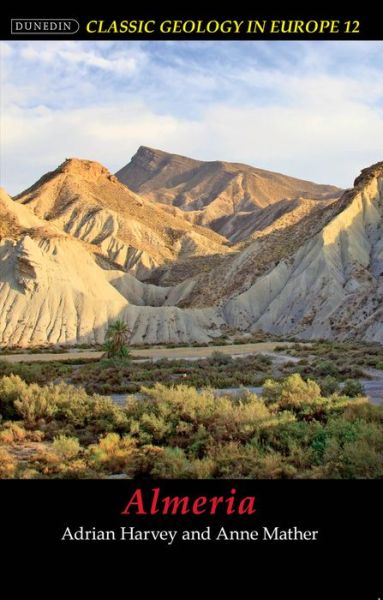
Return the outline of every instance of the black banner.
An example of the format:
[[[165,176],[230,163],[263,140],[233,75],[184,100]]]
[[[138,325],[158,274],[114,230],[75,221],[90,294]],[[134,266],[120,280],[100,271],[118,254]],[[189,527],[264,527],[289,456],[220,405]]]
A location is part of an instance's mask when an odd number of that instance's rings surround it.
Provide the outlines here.
[[[333,9],[299,9],[285,8],[281,10],[275,8],[266,10],[264,6],[255,6],[251,9],[236,9],[204,10],[192,8],[175,9],[140,7],[134,10],[129,5],[124,12],[120,8],[113,12],[109,9],[98,9],[83,11],[80,8],[53,10],[49,14],[34,8],[25,12],[14,9],[3,18],[1,25],[1,39],[43,39],[60,40],[67,39],[90,40],[198,40],[262,40],[298,40],[302,39],[323,40],[376,40],[381,38],[381,24],[379,19],[374,19],[353,8]]]
[[[379,587],[380,569],[380,553],[376,550],[383,535],[383,522],[381,518],[382,494],[381,481],[342,481],[222,480],[191,481],[185,480],[55,481],[1,481],[0,488],[2,503],[2,542],[6,545],[18,540],[25,550],[33,549],[37,540],[46,553],[58,551],[69,558],[78,554],[131,556],[146,553],[180,552],[194,550],[218,553],[247,553],[260,563],[272,560],[277,564],[300,562],[303,567],[318,560],[325,561],[324,578],[336,577],[340,558],[351,563],[357,558],[358,568],[353,575],[353,580],[364,579],[367,571],[371,574],[369,584]]]

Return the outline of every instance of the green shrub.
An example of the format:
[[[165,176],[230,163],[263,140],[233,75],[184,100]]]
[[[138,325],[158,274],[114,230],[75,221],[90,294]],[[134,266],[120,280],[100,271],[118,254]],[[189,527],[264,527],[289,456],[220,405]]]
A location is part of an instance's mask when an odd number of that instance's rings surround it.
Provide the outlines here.
[[[321,394],[325,397],[333,394],[339,391],[339,384],[338,380],[334,377],[333,377],[329,375],[322,379],[320,383]]]
[[[361,439],[341,445],[334,439],[330,441],[324,457],[325,463],[323,472],[325,477],[334,478],[383,478],[383,470],[382,453],[378,450],[369,444],[367,440]]]
[[[338,370],[334,362],[328,361],[319,361],[316,365],[316,373],[321,376],[337,376],[338,374]]]
[[[125,472],[129,474],[135,474],[138,453],[135,440],[127,436],[121,437],[115,433],[108,433],[99,440],[98,444],[91,445],[88,452],[91,461],[95,467],[99,467],[114,472]]]
[[[371,405],[365,398],[351,398],[343,393],[327,394],[313,381],[295,373],[280,381],[267,380],[261,397],[245,391],[237,396],[218,395],[210,389],[197,390],[189,384],[168,386],[163,384],[142,388],[138,398],[129,397],[123,406],[116,405],[110,398],[90,395],[83,389],[65,384],[47,385],[27,384],[14,374],[0,379],[0,406],[7,419],[0,422],[0,478],[106,478],[117,473],[131,477],[192,478],[215,478],[382,477],[383,407]],[[169,365],[173,375],[178,375],[179,365]],[[332,391],[333,381],[326,376],[327,391]],[[203,368],[193,366],[194,372],[204,372]],[[218,367],[215,377],[219,378]]]
[[[320,429],[317,433],[311,443],[311,447],[313,451],[314,459],[317,464],[323,463],[323,460],[327,445],[328,438],[328,434],[325,429]]]
[[[321,398],[321,391],[319,385],[312,380],[304,381],[300,375],[296,373],[291,375],[281,382],[271,380],[267,380],[264,385],[263,397],[267,403],[274,403],[283,409],[293,409]]]
[[[23,441],[27,435],[27,433],[22,425],[11,421],[4,423],[4,429],[0,433],[0,443],[13,444],[11,443]]]
[[[0,479],[11,479],[15,477],[17,466],[16,461],[14,457],[5,449],[0,447]]]
[[[379,426],[383,426],[383,403],[377,406],[372,404],[366,400],[357,399],[350,402],[343,412],[342,419],[353,422],[357,420],[361,420],[369,424],[373,423]]]
[[[15,405],[15,401],[19,399],[21,394],[28,393],[28,386],[19,376],[13,375],[0,378],[0,413],[4,419],[11,419],[16,418],[17,414],[18,414]]]
[[[102,432],[115,430],[123,431],[126,424],[126,418],[123,410],[109,398],[101,396],[89,396],[84,389],[62,384],[43,386],[32,384],[28,385],[17,376],[11,376],[0,379],[0,406],[3,417],[16,419],[21,417],[29,429],[35,427],[41,422],[63,422],[73,429],[90,427],[96,432]]]
[[[183,450],[179,448],[165,448],[163,452],[158,457],[151,470],[151,476],[157,478],[184,478],[187,476],[189,469],[189,462]]]
[[[79,454],[80,450],[80,444],[78,439],[74,437],[70,437],[63,435],[61,435],[54,438],[53,445],[54,450],[61,458],[66,459],[73,459]]]
[[[259,468],[259,464],[260,458],[258,449],[251,445],[243,446],[236,442],[233,441],[215,446],[212,450],[211,454],[215,464],[214,475],[218,478],[247,478]]]
[[[52,387],[51,389],[47,388],[41,388],[36,384],[32,384],[21,391],[20,390],[19,399],[14,401],[14,405],[18,413],[23,419],[27,427],[32,427],[37,424],[40,420],[48,420],[52,418],[56,412],[56,406],[52,398],[51,392],[55,393],[56,389]]]
[[[351,380],[353,379],[349,379],[345,381],[342,391],[343,394],[349,397],[354,397],[363,396],[364,394],[364,390],[362,385],[359,381]]]
[[[233,359],[231,355],[223,353],[224,352],[218,351],[214,351],[211,355],[211,360],[215,363],[219,365],[227,365],[233,362],[234,359]]]

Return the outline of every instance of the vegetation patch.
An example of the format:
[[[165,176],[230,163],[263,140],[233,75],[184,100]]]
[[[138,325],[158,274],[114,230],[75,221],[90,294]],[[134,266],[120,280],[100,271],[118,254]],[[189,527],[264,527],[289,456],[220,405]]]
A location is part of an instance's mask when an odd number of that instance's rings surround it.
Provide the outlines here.
[[[246,392],[237,397],[218,396],[209,388],[199,391],[189,385],[178,384],[171,387],[161,384],[142,388],[140,398],[132,397],[122,406],[118,406],[109,398],[98,395],[89,395],[84,389],[63,383],[46,385],[28,384],[15,374],[0,378],[0,478],[107,478],[111,476],[177,478],[377,478],[383,476],[383,408],[371,405],[362,396],[352,399],[343,392],[325,395],[314,380],[304,380],[297,372],[280,381],[267,379],[262,397]]]

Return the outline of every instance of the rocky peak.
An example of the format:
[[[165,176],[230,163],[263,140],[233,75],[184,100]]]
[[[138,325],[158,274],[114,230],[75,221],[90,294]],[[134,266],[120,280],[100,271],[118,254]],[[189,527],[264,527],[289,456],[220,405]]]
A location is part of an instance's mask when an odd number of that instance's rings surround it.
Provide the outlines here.
[[[116,173],[117,178],[131,189],[136,192],[140,191],[140,186],[151,180],[155,180],[156,176],[162,177],[164,173],[165,175],[172,177],[176,176],[185,171],[189,171],[202,164],[201,162],[190,158],[156,149],[141,145],[129,163]]]
[[[161,167],[164,160],[166,156],[163,152],[144,146],[140,146],[136,154],[132,157],[131,164],[134,168],[138,169],[142,169],[146,172],[150,172],[154,173]]]
[[[75,158],[68,158],[53,171],[51,171],[42,176],[38,181],[29,188],[14,197],[14,200],[18,200],[23,198],[27,195],[33,193],[46,184],[57,181],[57,178],[64,176],[70,176],[79,180],[80,181],[93,182],[100,178],[106,179],[115,183],[119,183],[115,176],[105,167],[101,164],[99,162]]]
[[[145,146],[140,146],[135,154],[132,158],[132,163],[134,162],[143,166],[160,166],[164,161],[166,162],[171,160],[172,162],[189,163],[194,163],[198,164],[202,162],[191,158],[176,154],[169,153],[165,151],[160,150]]]
[[[359,189],[363,187],[369,183],[373,178],[383,177],[383,161],[382,161],[362,170],[360,175],[355,179],[354,183],[354,187]]]
[[[161,150],[152,148],[150,147],[141,145],[138,149],[132,160],[134,159],[140,161],[149,161],[155,159],[160,159],[166,157],[167,153]]]
[[[106,177],[110,180],[117,181],[115,177],[110,172],[108,169],[98,162],[83,159],[73,158],[68,158],[58,167],[54,173],[57,174],[62,173],[82,177],[86,179],[94,179],[100,177]]]

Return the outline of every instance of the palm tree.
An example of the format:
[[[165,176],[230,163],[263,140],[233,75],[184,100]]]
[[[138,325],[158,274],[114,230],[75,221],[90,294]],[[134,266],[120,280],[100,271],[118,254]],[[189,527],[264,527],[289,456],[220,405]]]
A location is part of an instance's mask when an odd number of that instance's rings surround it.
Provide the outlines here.
[[[117,320],[110,325],[109,326],[105,338],[105,348],[108,358],[124,358],[128,356],[129,352],[127,345],[131,332],[127,324],[121,320]]]

